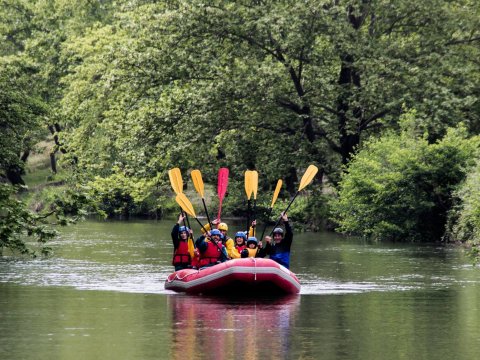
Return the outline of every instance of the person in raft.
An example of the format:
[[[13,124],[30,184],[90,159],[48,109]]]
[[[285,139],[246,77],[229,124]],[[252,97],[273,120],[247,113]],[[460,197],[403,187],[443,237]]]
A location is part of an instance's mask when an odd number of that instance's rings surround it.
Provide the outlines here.
[[[226,249],[229,259],[235,259],[241,257],[240,252],[236,248],[236,241],[235,241],[227,235],[228,230],[228,226],[225,222],[220,222],[216,219],[212,221],[212,225],[217,227],[217,229],[222,233],[221,239]],[[253,234],[253,229],[256,225],[256,221],[253,221],[250,229],[250,233]],[[207,222],[203,227],[206,231],[210,230],[210,226]],[[202,231],[203,233],[203,228]]]
[[[247,247],[246,241],[248,236],[243,232],[237,232],[235,235],[235,240],[227,237],[226,231],[222,231],[221,227],[222,223],[220,223],[219,228],[224,236],[223,240],[228,254],[230,259],[234,259],[241,258],[241,251]],[[256,227],[256,222],[254,219],[249,230],[249,235],[253,236],[255,225]],[[228,231],[228,226],[227,229]]]
[[[244,248],[241,252],[241,256],[242,258],[253,257],[264,257],[265,255],[262,246],[261,241],[259,244],[257,238],[253,236],[252,236],[250,237],[249,237],[246,243],[246,248]]]
[[[235,234],[235,248],[239,254],[247,247],[246,241],[247,239],[245,232],[241,231],[240,231]]]
[[[273,242],[271,236],[265,236],[266,245],[265,248],[265,254],[269,256],[269,258],[284,266],[288,269],[290,264],[290,256],[291,246],[293,238],[293,232],[288,220],[287,214],[283,213],[282,212],[281,217],[285,228],[285,232],[282,228],[278,227],[273,230]]]
[[[183,222],[185,216],[182,214],[180,214],[177,222],[174,226],[171,233],[172,240],[174,248],[174,252],[173,256],[172,263],[176,271],[191,267],[192,258],[189,252],[188,245],[188,239],[191,233],[191,231],[188,227],[179,225]]]
[[[221,239],[222,233],[217,229],[213,229],[205,235],[201,235],[196,241],[196,247],[199,252],[199,258],[197,266],[199,268],[201,268],[214,265],[228,260],[228,257],[225,246],[223,244]]]
[[[227,236],[228,229],[228,225],[224,222],[220,222],[219,219],[214,219],[212,222],[212,226],[217,227],[217,228],[221,233],[221,238],[222,242],[226,248],[226,249],[229,259],[235,258],[241,256],[235,256],[235,245],[234,240]],[[209,232],[210,228],[210,224],[208,223],[203,226],[202,232],[204,232],[204,229]]]

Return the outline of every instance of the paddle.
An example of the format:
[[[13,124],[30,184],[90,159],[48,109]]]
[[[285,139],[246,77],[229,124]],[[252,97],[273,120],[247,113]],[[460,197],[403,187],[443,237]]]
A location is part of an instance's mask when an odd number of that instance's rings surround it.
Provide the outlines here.
[[[168,173],[170,180],[171,185],[175,193],[178,194],[183,192],[183,181],[181,175],[180,169],[178,168],[173,168],[168,171]]]
[[[204,208],[210,228],[211,229],[212,229],[212,225],[210,219],[209,214],[207,210],[206,204],[204,196],[204,185],[202,177],[200,170],[192,170],[191,175],[196,191],[200,194]]]
[[[183,181],[179,167],[168,170],[168,174],[170,179],[171,185],[174,191],[177,195],[183,193]],[[192,258],[194,257],[193,250],[194,252],[193,234],[189,232],[188,235],[188,250]],[[189,220],[186,212],[183,221],[185,227],[191,228]],[[182,210],[182,216],[184,213],[182,208]]]
[[[245,190],[247,197],[248,202],[247,213],[247,222],[246,226],[247,232],[247,238],[248,236],[249,229],[250,223],[251,201],[251,197],[253,192],[253,180],[254,180],[252,175],[253,171],[247,170],[246,170],[244,175],[245,177]]]
[[[270,218],[274,205],[277,199],[283,183],[281,179],[280,178],[277,182],[277,183],[273,196],[271,204],[268,210],[267,220]],[[265,233],[266,229],[268,225],[268,221],[266,221],[264,227],[259,241],[261,241],[262,240]]]
[[[220,223],[221,215],[222,205],[225,194],[227,190],[228,184],[228,178],[229,172],[228,168],[220,168],[218,174],[218,179],[217,190],[219,201],[219,206],[217,218]]]
[[[183,192],[183,181],[180,170],[179,168],[173,168],[168,171],[168,173],[171,185],[173,189],[176,194],[179,194]],[[184,221],[184,225],[187,226],[187,224],[185,220],[188,222],[188,226],[190,229],[190,225],[188,221],[188,217],[186,216],[185,215]],[[182,210],[182,214],[183,216],[183,212]]]
[[[196,216],[194,209],[191,203],[188,199],[183,193],[178,193],[175,199],[176,201],[183,210],[184,211],[191,216],[196,219],[196,220],[203,230],[205,234],[207,234],[207,230],[205,229],[203,225]],[[218,244],[214,241],[212,241],[217,247],[221,252],[221,249]]]
[[[299,188],[285,210],[281,213],[286,213],[301,190],[311,183],[311,182],[318,171],[317,167],[313,165],[310,165],[305,172],[300,182]],[[270,237],[273,233],[273,230],[277,227],[280,222],[282,217],[280,216],[278,220],[274,226],[271,233],[270,232]]]
[[[258,185],[258,172],[256,171],[252,171],[251,173],[252,183],[252,187],[254,200],[253,203],[253,220],[256,220],[256,204]],[[255,228],[253,228],[253,236],[255,236]]]

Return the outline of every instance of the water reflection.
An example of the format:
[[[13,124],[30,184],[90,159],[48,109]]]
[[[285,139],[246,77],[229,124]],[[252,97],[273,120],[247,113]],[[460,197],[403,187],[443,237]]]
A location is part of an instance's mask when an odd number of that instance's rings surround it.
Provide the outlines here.
[[[238,299],[174,295],[168,297],[167,303],[172,315],[172,326],[174,342],[172,350],[173,359],[191,359],[195,357],[221,359],[241,358],[246,359],[276,359],[288,357],[291,346],[291,334],[301,298],[297,295],[284,297],[276,299],[254,299],[242,298]]]

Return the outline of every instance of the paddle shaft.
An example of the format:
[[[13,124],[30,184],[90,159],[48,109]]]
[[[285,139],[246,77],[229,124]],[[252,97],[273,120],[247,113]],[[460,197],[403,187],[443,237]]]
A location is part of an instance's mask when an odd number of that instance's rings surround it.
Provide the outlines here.
[[[272,206],[271,208],[270,206],[267,217],[267,221],[266,221],[262,231],[261,236],[259,239],[259,241],[262,241],[264,235],[267,227],[268,227],[268,220],[270,217],[273,210]]]
[[[212,226],[208,211],[207,210],[205,199],[202,196],[202,201],[204,208],[207,218],[208,222],[210,226],[210,229],[212,229]]]
[[[204,228],[203,224],[199,221],[197,217],[195,217],[196,220],[201,227],[205,233],[206,234],[207,234],[207,230]],[[222,250],[218,244],[213,239],[212,241],[221,252]]]
[[[248,238],[249,231],[250,227],[250,219],[251,205],[251,201],[252,200],[248,199],[247,214],[247,220],[246,227],[247,231],[246,233]]]
[[[287,213],[288,210],[299,193],[299,191],[298,190],[290,202],[287,207],[283,212],[284,214]],[[272,236],[274,230],[279,224],[282,218],[281,216],[280,216],[273,228],[271,232],[270,231],[270,236]]]
[[[256,199],[254,199],[253,206],[253,220],[251,221],[255,221],[256,219]],[[253,227],[253,236],[257,235],[256,234],[255,227]]]
[[[189,219],[187,213],[184,213],[185,217],[184,218],[184,225],[185,223],[185,218],[188,225],[188,228],[191,229],[192,232],[190,233],[189,231],[189,237],[191,237],[193,241],[193,230],[190,225]]]

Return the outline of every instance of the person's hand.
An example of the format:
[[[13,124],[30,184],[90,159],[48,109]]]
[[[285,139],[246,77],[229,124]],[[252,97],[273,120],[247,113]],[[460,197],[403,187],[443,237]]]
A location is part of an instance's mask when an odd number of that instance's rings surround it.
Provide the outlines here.
[[[262,241],[259,241],[258,244],[258,248],[262,248],[263,246]]]
[[[266,240],[267,244],[270,244],[272,240],[272,237],[268,236],[265,236],[265,242]]]
[[[248,257],[248,253],[249,254],[247,249],[243,249],[241,253],[241,258],[246,258]]]
[[[178,219],[177,223],[180,224],[182,223],[185,218],[185,215],[182,213],[181,213],[178,218]]]
[[[287,214],[282,212],[281,217],[283,221],[284,222],[288,222],[288,218]]]
[[[220,222],[221,221],[217,218],[212,221],[212,225],[218,225]]]
[[[252,229],[254,227],[255,227],[257,222],[255,221],[257,220],[253,220],[251,224]]]

